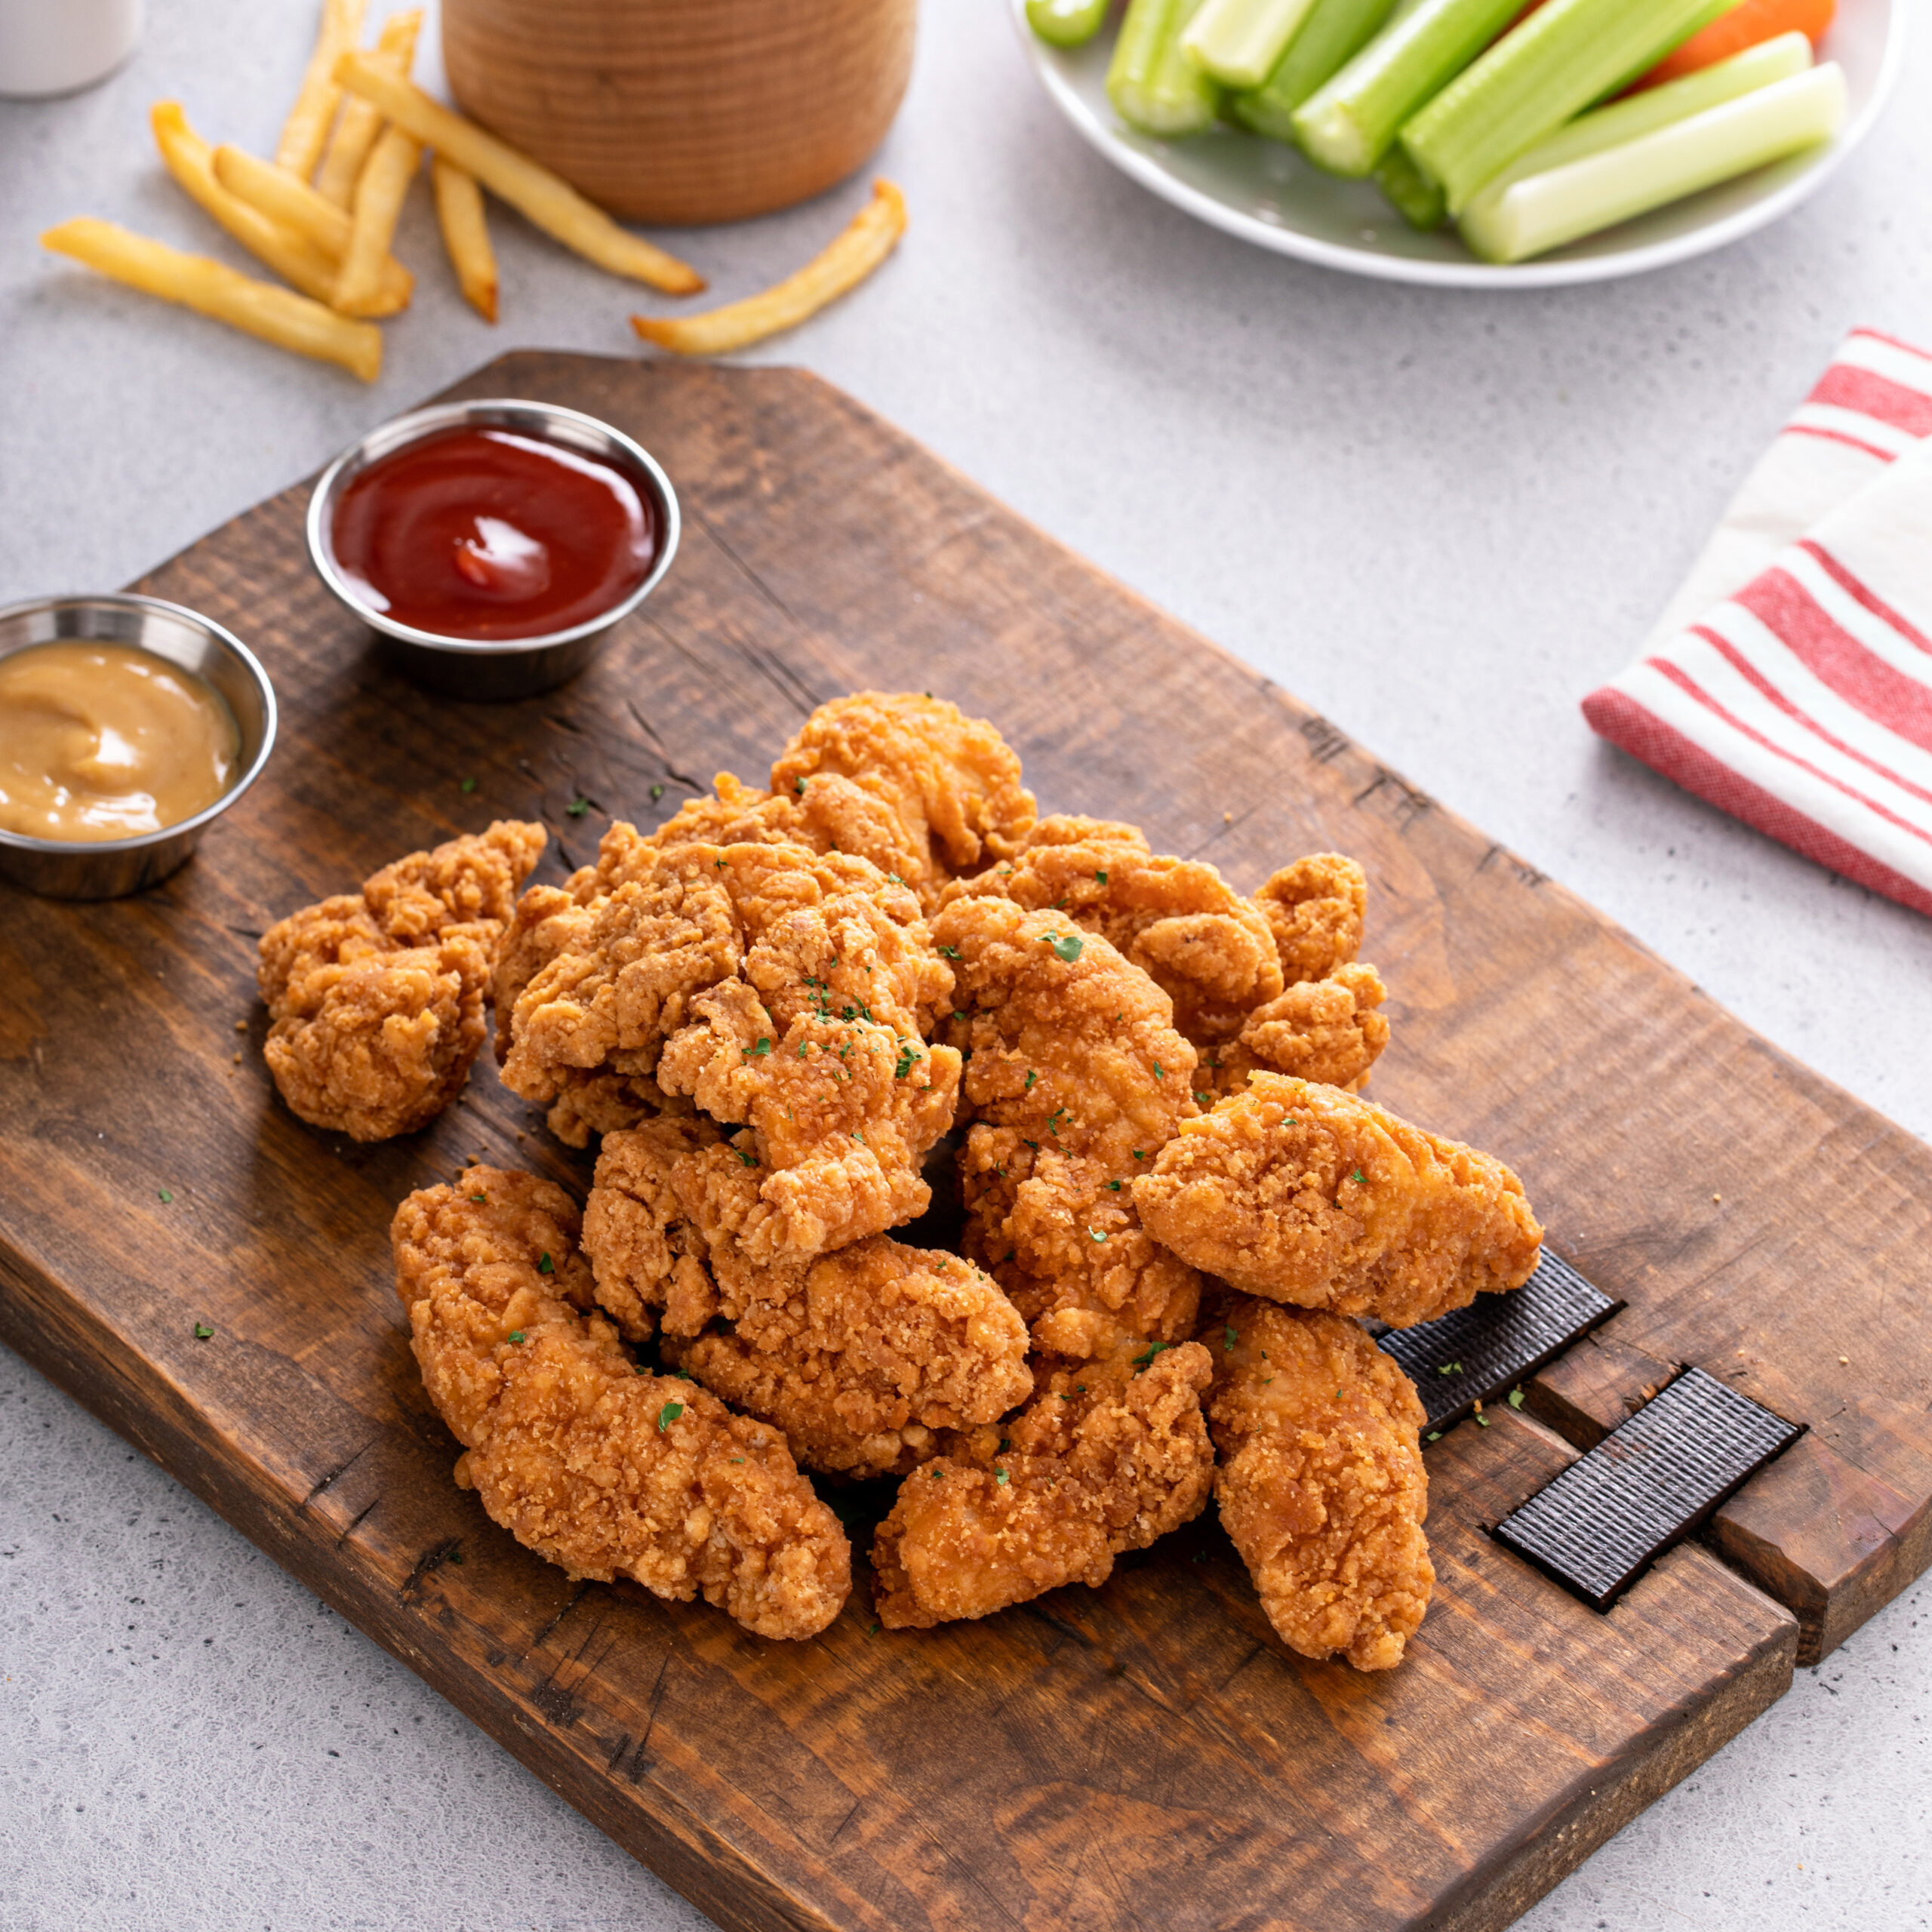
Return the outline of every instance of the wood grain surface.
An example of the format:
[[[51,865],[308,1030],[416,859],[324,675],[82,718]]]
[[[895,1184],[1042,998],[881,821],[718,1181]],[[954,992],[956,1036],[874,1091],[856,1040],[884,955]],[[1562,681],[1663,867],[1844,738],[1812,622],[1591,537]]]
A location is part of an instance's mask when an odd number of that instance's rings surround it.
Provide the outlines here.
[[[728,1927],[966,1932],[992,1927],[1499,1927],[1784,1690],[1797,1656],[1835,1643],[1924,1566],[1932,1484],[1932,1152],[1752,1034],[1592,911],[1420,794],[1294,700],[1065,552],[845,397],[802,374],[521,354],[490,365],[454,392],[531,395],[596,413],[651,448],[681,491],[686,546],[667,582],[575,685],[516,706],[455,704],[398,682],[306,565],[297,487],[192,547],[141,584],[229,623],[263,657],[282,702],[282,738],[267,774],[174,878],[135,900],[85,906],[9,897],[0,929],[0,1334],[473,1717],[592,1820]],[[577,1586],[512,1543],[450,1479],[456,1447],[424,1400],[392,1284],[384,1230],[396,1200],[478,1155],[585,1188],[589,1162],[552,1144],[482,1060],[463,1103],[421,1136],[368,1147],[309,1131],[281,1106],[260,1061],[254,940],[272,919],[405,851],[503,816],[541,817],[555,835],[542,877],[581,863],[611,814],[654,824],[726,768],[754,780],[813,703],[864,685],[932,690],[996,719],[1021,751],[1043,807],[1138,819],[1159,848],[1212,859],[1244,887],[1291,856],[1329,846],[1358,854],[1372,881],[1368,951],[1389,980],[1394,1038],[1373,1084],[1385,1104],[1499,1152],[1520,1171],[1555,1245],[1628,1308],[1537,1379],[1531,1409],[1580,1444],[1683,1361],[1722,1374],[1812,1432],[1601,1617],[1486,1535],[1573,1452],[1530,1413],[1458,1427],[1429,1452],[1438,1596],[1403,1667],[1375,1677],[1297,1659],[1275,1640],[1212,1515],[1115,1573],[977,1624],[894,1635],[874,1630],[866,1583],[821,1639],[787,1647],[626,1586]]]

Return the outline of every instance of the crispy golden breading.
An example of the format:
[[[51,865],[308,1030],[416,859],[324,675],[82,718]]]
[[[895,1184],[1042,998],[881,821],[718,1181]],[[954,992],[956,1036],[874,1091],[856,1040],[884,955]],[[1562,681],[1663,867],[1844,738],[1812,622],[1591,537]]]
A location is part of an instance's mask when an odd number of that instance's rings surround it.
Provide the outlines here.
[[[1355,860],[1333,853],[1311,855],[1275,872],[1256,894],[1255,901],[1272,931],[1286,983],[1324,980],[1358,957],[1367,899],[1365,874]]]
[[[1251,1073],[1265,1070],[1358,1091],[1389,1040],[1389,1021],[1378,1011],[1387,992],[1374,966],[1355,961],[1340,967],[1327,979],[1298,983],[1248,1015],[1237,1038],[1204,1059],[1199,1080],[1222,1097],[1244,1092]]]
[[[776,1271],[732,1328],[666,1343],[665,1358],[727,1400],[782,1429],[803,1466],[863,1477],[903,1472],[938,1452],[936,1431],[991,1423],[1032,1392],[1025,1323],[991,1279],[961,1258],[874,1237],[798,1269]]]
[[[711,1121],[697,1117],[687,1120],[661,1118],[605,1134],[583,1216],[583,1247],[595,1275],[595,1298],[628,1341],[641,1343],[652,1335],[660,1313],[667,1334],[696,1336],[718,1312],[718,1297],[709,1265],[710,1248],[695,1217],[678,1198],[679,1166],[723,1137]]]
[[[987,1614],[1064,1584],[1104,1583],[1119,1552],[1144,1546],[1200,1513],[1213,1485],[1213,1454],[1199,1405],[1213,1374],[1207,1350],[1187,1342],[1152,1355],[1140,1374],[1123,1357],[1060,1370],[1012,1422],[979,1429],[947,1455],[907,1475],[874,1543],[877,1615],[887,1628],[917,1628]]]
[[[1133,1189],[1143,1221],[1155,1238],[1195,1266],[1253,1295],[1344,1314],[1368,1314],[1405,1327],[1467,1305],[1479,1291],[1513,1289],[1527,1280],[1539,1260],[1541,1233],[1515,1175],[1495,1158],[1419,1129],[1368,1102],[1334,1088],[1263,1072],[1254,1075],[1245,1093],[1220,1102],[1207,1117],[1186,1122]]]
[[[992,1271],[1032,1325],[1037,1347],[1075,1358],[1104,1354],[1121,1340],[1177,1340],[1191,1333],[1200,1288],[1198,1275],[1157,1247],[1141,1229],[1128,1185],[1196,1109],[1192,1095],[1195,1051],[1172,1026],[1168,997],[1100,937],[1084,934],[1054,912],[1029,912],[1003,897],[968,895],[944,908],[934,921],[934,940],[957,955],[952,1041],[970,1052],[964,1088],[974,1120],[962,1161],[968,1251]]]
[[[1320,1660],[1339,1651],[1359,1670],[1392,1669],[1424,1617],[1435,1577],[1423,1528],[1428,1491],[1419,1437],[1426,1417],[1404,1372],[1353,1321],[1238,1297],[1219,1309],[1208,1341],[1217,1361],[1209,1424],[1221,1461],[1215,1487],[1223,1523],[1249,1569],[1271,1624],[1294,1651]]]
[[[895,868],[930,909],[946,881],[993,860],[1011,857],[1035,821],[1036,803],[1022,783],[1020,760],[989,722],[968,718],[950,703],[915,694],[864,692],[831,701],[812,712],[772,768],[771,789],[782,796],[809,796],[812,783],[821,773],[846,777],[888,805],[906,829],[912,851],[907,865]]]
[[[680,844],[789,843],[820,854],[841,853],[868,860],[895,882],[909,882],[926,863],[921,847],[888,801],[850,780],[828,772],[786,794],[761,792],[745,786],[729,772],[715,777],[713,794],[689,801],[646,841],[663,848]]]
[[[1248,1013],[1281,994],[1284,982],[1273,937],[1261,911],[1229,887],[1211,864],[1155,855],[1137,827],[1107,821],[1056,814],[1039,822],[1012,860],[947,887],[941,903],[967,894],[997,894],[1030,910],[1056,909],[1085,931],[1097,934],[1151,977],[1174,1001],[1175,1027],[1197,1045],[1232,1037]]]
[[[660,1596],[686,1601],[700,1594],[758,1635],[809,1638],[833,1620],[850,1590],[850,1548],[835,1519],[799,1473],[777,1430],[729,1414],[715,1398],[687,1381],[640,1373],[609,1324],[591,1309],[591,1273],[577,1250],[577,1216],[561,1190],[530,1174],[475,1167],[454,1184],[413,1193],[399,1207],[392,1230],[398,1281],[427,1392],[466,1451],[457,1464],[458,1483],[475,1488],[491,1518],[572,1576],[604,1581],[626,1575]]]
[[[260,940],[257,982],[272,1021],[263,1054],[286,1103],[305,1121],[368,1141],[418,1130],[445,1108],[460,1089],[485,1035],[484,1006],[495,950],[518,886],[540,857],[546,836],[541,826],[499,820],[482,835],[463,837],[398,860],[371,876],[359,895],[340,895],[303,909],[275,924]]]

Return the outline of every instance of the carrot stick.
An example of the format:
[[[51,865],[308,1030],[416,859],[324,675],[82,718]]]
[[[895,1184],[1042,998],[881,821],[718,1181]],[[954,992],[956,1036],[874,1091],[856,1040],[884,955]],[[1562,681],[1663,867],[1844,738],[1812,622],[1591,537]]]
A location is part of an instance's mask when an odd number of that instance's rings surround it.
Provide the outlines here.
[[[1739,4],[1685,42],[1632,85],[1633,93],[1700,70],[1788,32],[1803,31],[1816,45],[1830,25],[1835,14],[1835,0],[1740,0]]]

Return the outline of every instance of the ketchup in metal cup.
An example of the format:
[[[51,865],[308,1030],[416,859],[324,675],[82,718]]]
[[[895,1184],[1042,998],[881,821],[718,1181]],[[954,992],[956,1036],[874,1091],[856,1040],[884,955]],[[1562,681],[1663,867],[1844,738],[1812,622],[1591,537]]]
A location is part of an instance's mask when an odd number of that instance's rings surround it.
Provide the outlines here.
[[[486,641],[539,636],[567,630],[602,614],[635,590],[650,573],[660,537],[654,503],[630,475],[616,465],[503,428],[457,428],[426,437],[374,463],[347,486],[335,511],[331,538],[338,569],[358,598],[395,621],[434,635]]]

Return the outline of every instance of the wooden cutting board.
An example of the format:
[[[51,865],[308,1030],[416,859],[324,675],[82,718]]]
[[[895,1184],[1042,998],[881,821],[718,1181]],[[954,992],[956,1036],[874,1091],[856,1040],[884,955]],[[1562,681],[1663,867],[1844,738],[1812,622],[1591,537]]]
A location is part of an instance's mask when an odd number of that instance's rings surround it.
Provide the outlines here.
[[[457,705],[398,681],[309,570],[298,486],[203,540],[140,585],[230,624],[264,659],[282,702],[282,737],[266,776],[176,878],[137,900],[69,906],[6,894],[0,924],[0,1334],[466,1712],[581,1810],[726,1927],[875,1932],[1501,1926],[1786,1690],[1791,1676],[1914,1578],[1932,1554],[1932,1152],[1757,1037],[1591,909],[1417,792],[1289,697],[1068,554],[840,393],[797,371],[709,369],[529,353],[497,361],[451,393],[530,395],[607,417],[661,457],[683,497],[685,546],[666,586],[575,685],[513,706]],[[450,1479],[456,1447],[424,1401],[392,1288],[384,1231],[397,1200],[478,1154],[586,1186],[589,1163],[550,1143],[483,1060],[462,1104],[423,1135],[371,1147],[309,1131],[280,1106],[262,1066],[254,940],[282,912],[355,883],[381,861],[501,816],[541,817],[555,835],[543,877],[584,860],[609,815],[655,823],[724,767],[754,780],[811,706],[863,685],[931,689],[995,718],[1021,752],[1043,807],[1139,820],[1159,848],[1212,860],[1244,888],[1290,857],[1331,846],[1359,855],[1372,880],[1368,948],[1391,985],[1394,1039],[1374,1084],[1386,1105],[1499,1153],[1520,1171],[1556,1247],[1629,1307],[1537,1379],[1527,1413],[1459,1427],[1429,1452],[1437,1598],[1401,1669],[1373,1677],[1297,1659],[1275,1640],[1212,1515],[1088,1589],[1068,1589],[980,1623],[897,1635],[875,1630],[864,1578],[833,1628],[802,1646],[757,1641],[713,1611],[568,1580],[512,1543]],[[1721,1374],[1810,1432],[1602,1617],[1491,1540],[1491,1525],[1684,1361]]]

